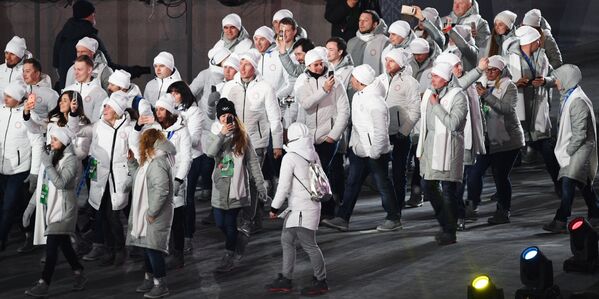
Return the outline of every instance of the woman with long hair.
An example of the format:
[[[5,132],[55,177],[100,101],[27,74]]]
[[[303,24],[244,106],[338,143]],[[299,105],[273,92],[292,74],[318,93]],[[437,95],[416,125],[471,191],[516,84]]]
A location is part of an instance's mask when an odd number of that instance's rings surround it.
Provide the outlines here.
[[[43,297],[48,296],[48,290],[55,268],[58,256],[58,247],[61,249],[75,276],[75,282],[72,289],[78,291],[83,289],[87,279],[82,275],[83,267],[80,263],[71,243],[71,238],[75,233],[77,218],[77,200],[75,194],[77,171],[79,164],[71,145],[73,136],[69,129],[62,127],[56,127],[50,134],[49,150],[42,150],[41,159],[41,169],[33,202],[37,207],[34,235],[34,245],[46,244],[46,257],[41,279],[30,289],[24,293],[30,296]]]
[[[214,159],[216,164],[213,174],[213,189],[211,202],[217,227],[223,232],[226,238],[225,246],[226,250],[224,256],[216,270],[218,272],[229,272],[241,258],[241,254],[235,252],[241,252],[238,247],[241,243],[245,247],[244,242],[237,242],[237,217],[241,209],[250,205],[250,182],[254,184],[260,199],[266,199],[266,191],[259,161],[246,130],[243,124],[236,114],[234,103],[223,97],[217,104],[217,120],[212,126],[211,130],[212,134],[206,154]]]
[[[130,246],[143,247],[145,272],[144,280],[135,292],[144,293],[145,298],[160,298],[170,294],[166,282],[166,268],[164,255],[168,253],[169,237],[174,214],[173,197],[174,192],[172,171],[174,156],[176,152],[175,146],[157,129],[147,129],[142,133],[139,144],[139,164],[131,153],[129,153],[128,167],[132,175],[133,188],[126,244]]]
[[[505,10],[496,15],[494,19],[494,26],[492,31],[492,35],[490,39],[490,43],[488,57],[496,55],[502,56],[507,54],[511,48],[516,48],[519,46],[518,39],[515,35],[515,23],[517,15],[509,10]]]
[[[188,85],[183,81],[178,81],[171,84],[167,90],[175,99],[176,108],[182,116],[191,138],[191,145],[192,163],[187,176],[186,200],[185,215],[185,230],[184,234],[185,238],[184,254],[190,254],[193,248],[192,243],[193,235],[195,232],[196,214],[195,203],[195,191],[201,171],[205,166],[211,169],[205,173],[209,173],[214,167],[213,163],[201,163],[205,161],[201,157],[203,153],[201,141],[202,135],[202,125],[207,119],[206,114],[200,110],[196,102],[196,98],[192,93]]]

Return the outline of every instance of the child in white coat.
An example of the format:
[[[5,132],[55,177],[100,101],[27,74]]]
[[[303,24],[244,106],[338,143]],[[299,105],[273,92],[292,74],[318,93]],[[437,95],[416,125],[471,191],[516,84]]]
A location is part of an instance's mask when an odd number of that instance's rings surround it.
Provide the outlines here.
[[[288,208],[280,214],[280,218],[285,218],[284,226],[281,237],[281,242],[283,250],[283,258],[282,271],[272,283],[266,286],[269,292],[288,293],[292,291],[292,276],[295,262],[296,250],[295,244],[297,240],[309,257],[314,271],[312,285],[301,290],[302,295],[320,295],[328,292],[325,263],[322,253],[316,242],[316,232],[319,224],[321,206],[320,202],[313,201],[309,192],[309,166],[311,161],[321,164],[313,144],[313,138],[307,126],[301,123],[292,123],[288,129],[288,145],[283,147],[287,153],[283,158],[277,191],[271,206],[270,218],[275,219],[286,198],[288,199]]]

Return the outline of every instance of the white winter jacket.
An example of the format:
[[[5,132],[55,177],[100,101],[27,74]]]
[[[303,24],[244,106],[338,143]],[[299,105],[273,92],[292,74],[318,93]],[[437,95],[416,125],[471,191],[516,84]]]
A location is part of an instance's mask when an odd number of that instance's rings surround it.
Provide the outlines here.
[[[192,147],[192,143],[190,135],[183,118],[179,116],[174,124],[164,130],[159,123],[155,122],[151,127],[162,132],[164,135],[176,148],[175,161],[174,165],[172,169],[173,175],[173,179],[180,179],[184,181],[180,188],[178,193],[174,194],[173,201],[175,208],[177,208],[185,205],[187,175],[190,169],[192,161],[192,156],[191,151]]]
[[[9,68],[6,63],[0,64],[0,91],[4,92],[3,91],[5,87],[15,80],[22,82],[24,86],[23,70],[22,72],[24,58],[17,65],[12,68]],[[0,101],[3,102],[4,100],[3,95]]]
[[[102,114],[103,106],[102,106],[104,101],[108,96],[105,90],[99,85],[98,86],[98,81],[92,79],[90,82],[82,83],[78,82],[65,88],[64,91],[75,91],[80,93],[83,100],[83,106],[85,114],[92,123],[94,123],[100,120]]]
[[[250,83],[243,83],[238,72],[233,80],[225,83],[221,92],[221,97],[227,98],[235,104],[237,116],[242,120],[250,136],[252,144],[256,149],[268,147],[269,141],[269,135],[272,134],[272,138],[273,148],[282,148],[283,142],[283,133],[280,108],[275,93],[274,88],[258,74]]]
[[[389,135],[395,135],[400,132],[403,136],[408,136],[420,118],[420,86],[417,80],[412,77],[411,75],[401,71],[392,78],[386,73],[380,75],[378,79],[384,87],[386,91],[386,95],[385,99],[389,110],[390,122],[389,131]]]
[[[277,191],[270,207],[277,209],[281,208],[286,198],[288,199],[288,213],[285,220],[285,228],[298,227],[303,227],[312,230],[317,230],[319,225],[320,217],[321,203],[317,202],[311,200],[311,196],[305,188],[310,188],[309,171],[309,163],[303,157],[298,154],[293,152],[289,152],[283,158],[281,164],[281,169]],[[320,164],[317,154],[314,159]]]
[[[180,116],[182,116],[189,133],[191,142],[191,156],[193,160],[203,154],[202,145],[203,127],[202,125],[205,121],[206,116],[195,103],[187,109],[180,112]]]
[[[176,68],[170,76],[163,79],[156,77],[147,83],[144,90],[144,98],[148,100],[153,107],[160,97],[165,94],[169,86],[173,83],[177,81],[181,81],[181,76]]]
[[[390,152],[391,148],[388,130],[389,128],[389,111],[384,99],[385,94],[385,90],[379,80],[375,80],[373,83],[367,86],[362,90],[355,93],[352,102],[352,131],[349,146],[358,157],[366,157],[374,159],[378,159],[382,155]]]
[[[93,129],[92,143],[90,148],[91,164],[94,158],[97,162],[96,178],[90,180],[89,204],[96,210],[100,209],[101,200],[107,184],[109,185],[112,205],[113,210],[121,210],[127,205],[131,182],[131,175],[128,170],[127,159],[128,161],[128,151],[131,150],[137,159],[139,156],[139,144],[134,140],[139,140],[138,132],[133,129],[127,115],[125,115],[115,122],[114,127],[103,119],[95,123]]]
[[[0,152],[1,156],[0,167],[0,174],[5,175],[11,175],[29,171],[31,164],[31,145],[28,136],[28,131],[23,118],[23,106],[22,104],[14,108],[10,108],[3,104],[0,107]]]
[[[262,53],[259,61],[257,70],[266,81],[274,88],[278,99],[284,99],[289,96],[292,96],[293,88],[289,81],[289,74],[284,69],[279,57],[279,53],[276,47],[273,46],[264,53]]]
[[[348,124],[350,113],[350,109],[345,87],[340,79],[336,77],[336,81],[334,86],[330,92],[326,93],[323,87],[328,77],[324,74],[316,79],[307,71],[298,77],[294,88],[296,100],[299,105],[298,117],[297,121],[305,124],[310,130],[310,132],[314,139],[314,144],[322,144],[328,136],[336,141],[340,139]]]

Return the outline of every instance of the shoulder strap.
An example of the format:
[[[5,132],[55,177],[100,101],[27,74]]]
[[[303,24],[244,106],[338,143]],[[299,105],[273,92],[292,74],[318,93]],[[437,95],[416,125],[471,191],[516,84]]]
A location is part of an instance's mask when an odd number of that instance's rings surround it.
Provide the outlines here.
[[[310,190],[303,184],[295,174],[293,174],[294,177],[302,186],[309,194],[311,194]],[[311,162],[300,155],[296,153],[292,153],[298,156],[307,162],[309,163]]]

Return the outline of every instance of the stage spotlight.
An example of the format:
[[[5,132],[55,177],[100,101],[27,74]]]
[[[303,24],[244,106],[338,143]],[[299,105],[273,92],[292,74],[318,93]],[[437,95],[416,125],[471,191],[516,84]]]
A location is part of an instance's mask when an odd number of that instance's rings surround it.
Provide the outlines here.
[[[598,262],[598,237],[597,233],[587,221],[582,217],[573,219],[569,224],[568,228],[570,232],[570,245],[573,256],[565,261],[564,260],[563,269],[567,272],[580,272],[591,273],[596,270]]]
[[[517,290],[515,298],[518,299],[540,299],[561,298],[559,287],[553,284],[553,270],[551,260],[545,257],[538,247],[533,246],[525,249],[520,256],[520,278],[525,287]]]
[[[503,290],[496,287],[491,280],[488,275],[481,275],[476,277],[468,287],[467,292],[468,299],[504,299]]]

